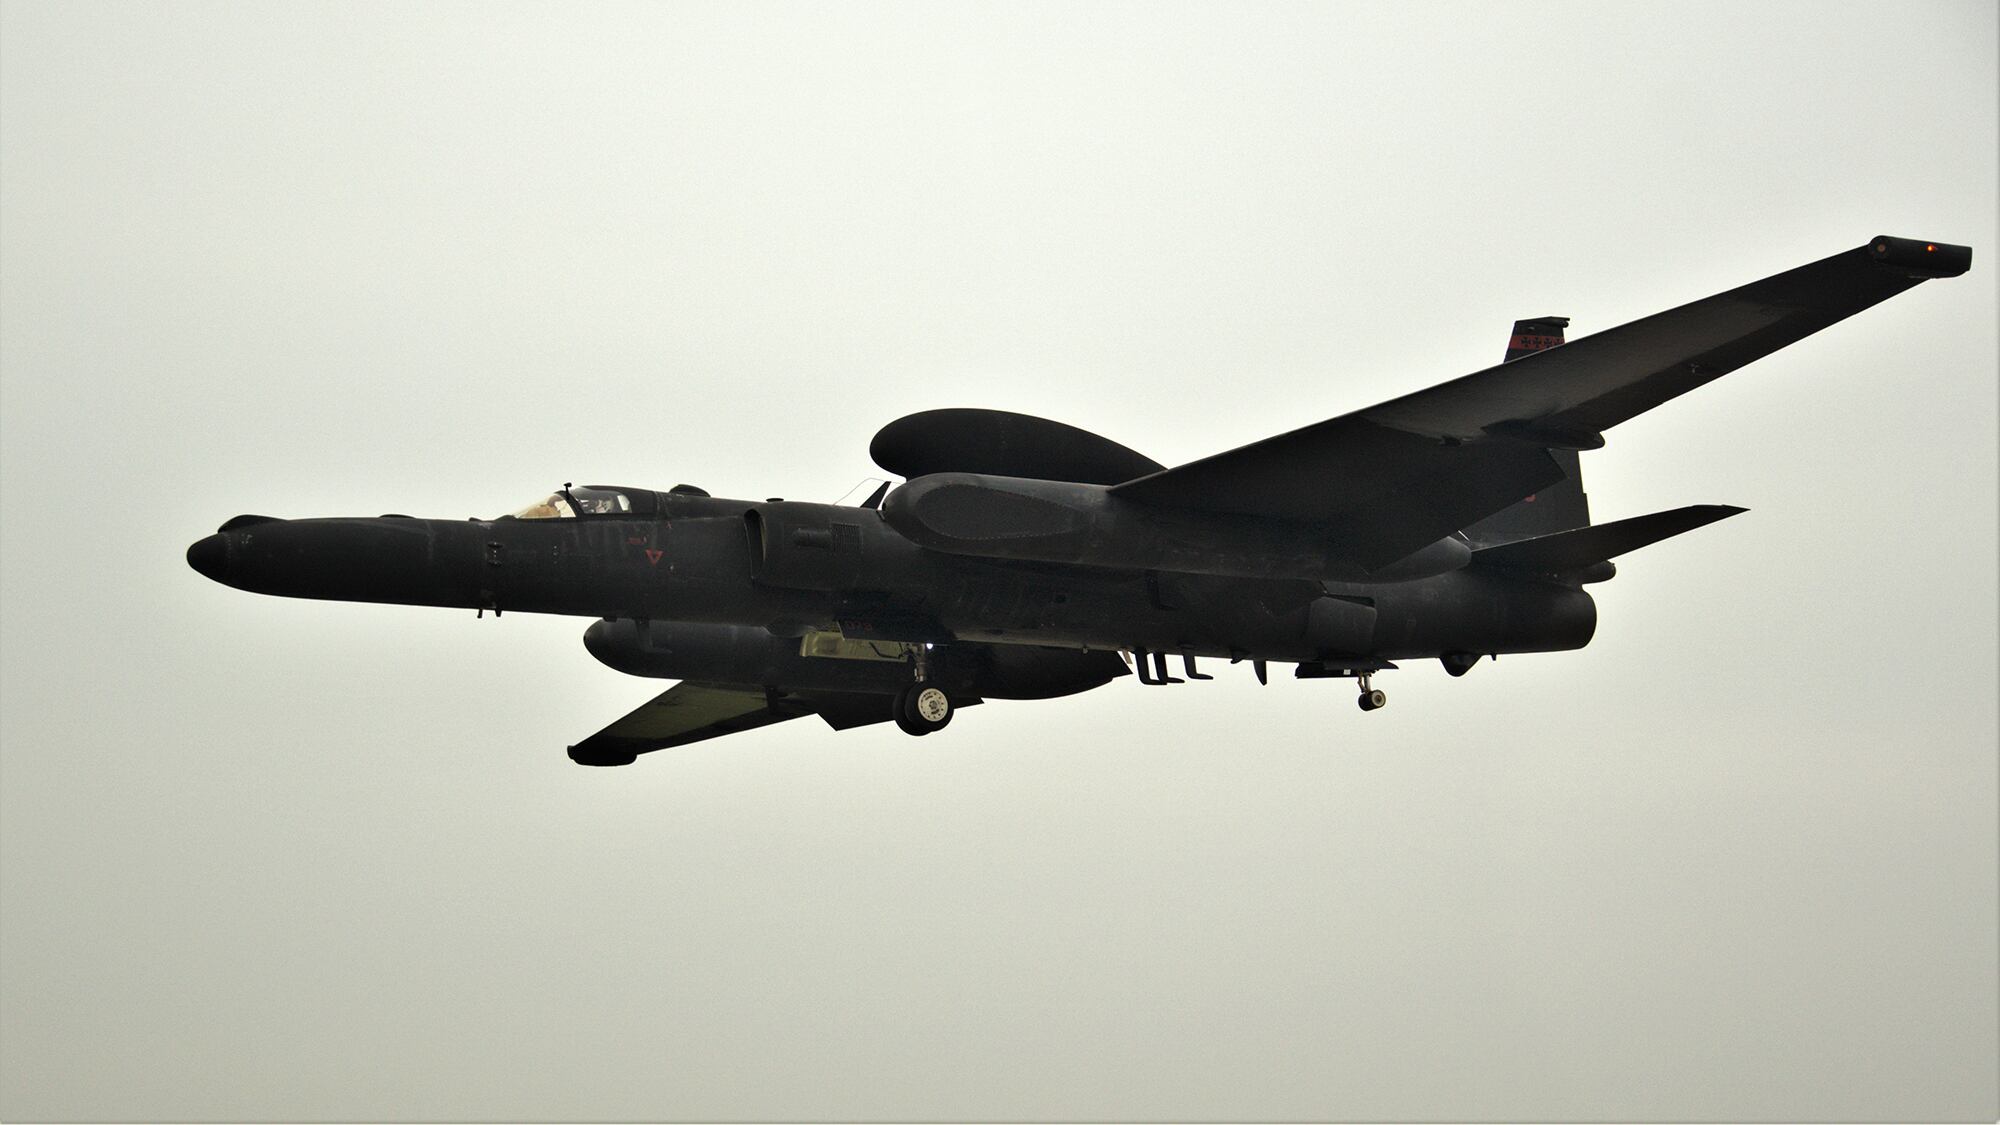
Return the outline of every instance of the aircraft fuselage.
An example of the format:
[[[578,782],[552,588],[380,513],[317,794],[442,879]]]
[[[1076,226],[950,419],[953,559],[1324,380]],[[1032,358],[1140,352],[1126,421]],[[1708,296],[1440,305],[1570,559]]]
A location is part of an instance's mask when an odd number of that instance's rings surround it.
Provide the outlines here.
[[[1462,569],[1421,579],[1376,583],[1237,577],[967,557],[921,548],[890,528],[876,510],[796,502],[750,502],[657,493],[657,513],[558,519],[434,520],[400,517],[238,521],[190,549],[190,563],[213,579],[250,591],[282,596],[752,627],[781,638],[837,629],[849,638],[942,643],[958,641],[1100,650],[1143,649],[1216,657],[1308,662],[1345,655],[1384,659],[1573,649],[1588,643],[1596,623],[1593,600],[1575,584]]]

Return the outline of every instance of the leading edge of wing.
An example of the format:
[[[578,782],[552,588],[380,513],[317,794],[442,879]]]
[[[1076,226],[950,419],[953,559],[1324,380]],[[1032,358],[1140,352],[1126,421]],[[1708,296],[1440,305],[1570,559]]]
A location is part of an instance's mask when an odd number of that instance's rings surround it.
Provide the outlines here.
[[[1336,525],[1350,557],[1370,568],[1387,565],[1552,483],[1561,477],[1548,448],[1594,449],[1608,428],[1933,277],[1956,276],[1970,266],[1970,248],[1883,237],[1828,258],[1387,402],[1117,485],[1111,493],[1136,502]]]
[[[1601,432],[1932,278],[1955,276],[1969,269],[1971,248],[1880,236],[1863,246],[1372,407],[1361,413],[1377,423],[1430,436],[1473,440],[1510,426],[1555,437],[1551,444],[1589,448],[1601,443]]]

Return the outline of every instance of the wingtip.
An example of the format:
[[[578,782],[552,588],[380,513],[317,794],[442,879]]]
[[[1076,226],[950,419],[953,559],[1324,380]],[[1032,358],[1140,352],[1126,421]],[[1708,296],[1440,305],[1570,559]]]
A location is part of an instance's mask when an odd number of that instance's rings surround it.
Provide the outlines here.
[[[1925,240],[1879,235],[1870,241],[1866,251],[1877,261],[1919,277],[1942,278],[1958,276],[1969,271],[1973,252],[1971,247]]]
[[[1748,512],[1746,507],[1728,504],[1693,505],[1691,510],[1699,516],[1699,522],[1693,526],[1697,527],[1712,524]]]
[[[629,765],[636,761],[636,754],[628,751],[606,751],[582,749],[578,746],[567,747],[567,757],[577,765],[591,767],[613,767]]]

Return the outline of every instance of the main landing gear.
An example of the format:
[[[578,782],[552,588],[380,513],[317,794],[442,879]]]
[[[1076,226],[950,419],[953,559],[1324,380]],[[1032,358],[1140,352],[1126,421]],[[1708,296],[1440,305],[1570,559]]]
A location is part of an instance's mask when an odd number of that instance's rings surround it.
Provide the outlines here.
[[[929,666],[927,646],[920,646],[913,653],[913,669],[915,682],[904,687],[893,699],[893,715],[898,728],[913,736],[922,736],[941,730],[948,725],[955,710],[954,702],[944,688],[928,680]]]
[[[894,717],[899,728],[912,736],[923,736],[942,729],[949,724],[956,707],[945,689],[934,684],[920,681],[904,688],[894,699]]]

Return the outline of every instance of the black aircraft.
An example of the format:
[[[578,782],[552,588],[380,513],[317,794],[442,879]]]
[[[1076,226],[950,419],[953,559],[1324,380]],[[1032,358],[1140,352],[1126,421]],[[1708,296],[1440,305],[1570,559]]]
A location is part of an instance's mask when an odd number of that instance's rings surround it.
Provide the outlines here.
[[[565,487],[530,508],[491,520],[235,517],[186,552],[196,572],[239,589],[283,596],[593,616],[583,641],[594,657],[623,673],[682,681],[568,751],[582,765],[628,765],[637,755],[816,713],[836,730],[891,720],[913,736],[943,729],[959,708],[991,699],[1046,699],[1096,688],[1133,670],[1147,686],[1209,679],[1197,657],[1248,661],[1263,682],[1270,662],[1295,663],[1298,678],[1354,678],[1363,711],[1385,704],[1370,678],[1401,660],[1436,657],[1456,677],[1485,655],[1579,649],[1595,631],[1595,603],[1582,587],[1614,576],[1613,557],[1743,511],[1704,504],[1591,525],[1577,455],[1604,445],[1603,431],[1924,281],[1966,272],[1970,248],[1883,236],[1852,250],[1566,344],[1561,316],[1518,321],[1502,364],[1412,394],[1171,469],[1100,436],[1042,418],[983,409],[937,409],[895,420],[873,438],[873,460],[907,482],[854,505],[716,499],[697,488]]]

